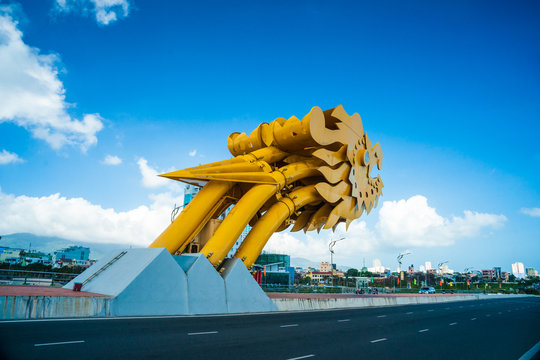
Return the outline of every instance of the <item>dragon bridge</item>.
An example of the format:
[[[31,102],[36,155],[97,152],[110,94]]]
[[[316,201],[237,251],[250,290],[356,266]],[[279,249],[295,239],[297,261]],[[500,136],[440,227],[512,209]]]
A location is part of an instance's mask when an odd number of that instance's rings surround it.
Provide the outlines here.
[[[381,170],[382,162],[382,152],[379,142],[373,145],[364,130],[360,116],[356,113],[349,116],[341,105],[325,111],[315,106],[301,120],[294,116],[288,119],[278,118],[269,123],[262,123],[248,135],[244,133],[232,133],[227,140],[228,149],[234,157],[230,159],[167,173],[160,176],[203,187],[170,225],[149,247],[154,248],[166,248],[171,254],[186,252],[189,245],[212,219],[216,219],[232,205],[232,209],[210,235],[200,250],[217,269],[220,265],[248,223],[253,227],[233,257],[243,260],[246,267],[250,270],[272,233],[292,227],[290,231],[333,229],[341,222],[345,222],[347,229],[351,221],[360,217],[363,212],[369,213],[377,204],[378,198],[382,193],[383,184],[379,175],[375,178],[369,174],[375,166]]]

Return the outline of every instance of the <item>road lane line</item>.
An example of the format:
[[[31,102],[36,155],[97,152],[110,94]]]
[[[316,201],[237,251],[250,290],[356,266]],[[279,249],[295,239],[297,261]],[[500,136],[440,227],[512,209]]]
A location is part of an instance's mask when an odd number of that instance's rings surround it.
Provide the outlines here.
[[[414,314],[413,313],[413,312],[407,312],[406,315]]]
[[[487,313],[486,317],[490,317],[492,315],[488,314]]]
[[[452,326],[457,324],[457,322],[452,322],[454,323],[450,323],[449,326]]]
[[[286,359],[289,360],[298,360],[312,357],[316,356],[314,354],[310,354],[308,355],[292,358]]]
[[[478,318],[471,318],[471,321],[473,321],[477,319]]]
[[[530,360],[538,353],[540,353],[540,340],[537,344],[532,347],[532,348],[519,358],[519,360]]]
[[[34,344],[35,347],[45,346],[58,345],[72,344],[79,343],[83,343],[86,341],[82,340],[77,340],[79,341],[70,341],[62,342],[48,343]]]
[[[376,317],[380,318],[383,318],[387,316],[388,315],[380,315]]]
[[[421,330],[417,331],[420,333],[429,331],[429,329],[423,329]]]
[[[463,308],[463,306],[459,306],[459,308]]]
[[[386,338],[380,338],[382,339],[378,339],[370,341],[370,343],[375,343],[383,341],[385,341],[388,339]]]
[[[340,322],[347,322],[351,320],[349,319],[341,319],[336,321]]]
[[[197,335],[201,335],[214,334],[218,333],[218,331],[208,331],[206,332],[198,332],[188,333],[189,336]]]
[[[282,328],[291,327],[295,327],[299,325],[297,324],[289,324],[285,325],[283,325],[279,326]]]
[[[445,310],[450,310],[450,307],[446,307]]]
[[[498,312],[499,315],[503,313],[502,312]]]
[[[433,309],[430,309],[426,311],[430,312],[433,312],[435,310]]]

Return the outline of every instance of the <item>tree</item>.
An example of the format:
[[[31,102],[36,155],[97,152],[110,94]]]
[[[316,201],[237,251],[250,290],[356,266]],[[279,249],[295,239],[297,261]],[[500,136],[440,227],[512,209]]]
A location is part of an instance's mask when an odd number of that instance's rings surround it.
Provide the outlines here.
[[[347,270],[347,275],[350,277],[354,277],[359,276],[359,272],[358,270],[354,268],[351,268]]]

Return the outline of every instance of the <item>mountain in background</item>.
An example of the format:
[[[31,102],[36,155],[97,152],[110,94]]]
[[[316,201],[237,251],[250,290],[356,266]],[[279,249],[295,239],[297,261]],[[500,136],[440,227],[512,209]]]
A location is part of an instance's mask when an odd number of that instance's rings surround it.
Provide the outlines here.
[[[55,237],[40,236],[28,233],[14,233],[16,234],[1,235],[0,243],[0,247],[5,247],[29,250],[29,249],[52,254],[57,250],[71,246],[81,246],[90,248],[90,259],[98,260],[106,254],[114,250],[123,249],[127,247],[121,244],[99,243],[82,242]]]
[[[0,247],[5,247],[29,250],[29,249],[52,254],[57,250],[72,246],[81,246],[90,248],[90,259],[98,260],[111,251],[124,249],[127,247],[121,244],[101,243],[94,243],[77,241],[56,237],[40,236],[28,233],[14,233],[16,234],[1,235],[0,243]],[[310,259],[291,257],[291,266],[296,267],[306,268],[310,267],[320,269],[320,262],[311,261]],[[350,267],[338,265],[338,270],[347,271]]]

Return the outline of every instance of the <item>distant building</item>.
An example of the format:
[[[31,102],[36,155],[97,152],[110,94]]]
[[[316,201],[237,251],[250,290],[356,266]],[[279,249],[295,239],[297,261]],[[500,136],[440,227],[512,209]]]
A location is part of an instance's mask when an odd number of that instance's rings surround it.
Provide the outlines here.
[[[534,277],[538,276],[538,271],[536,270],[532,267],[528,267],[524,270],[526,270],[526,276],[529,277]]]
[[[294,285],[295,268],[290,266],[290,255],[279,254],[261,253],[257,259],[254,266],[254,269],[263,271],[263,276],[262,280],[264,284]]]
[[[426,269],[424,265],[420,265],[419,270],[420,272],[425,273],[426,271]]]
[[[190,184],[186,184],[184,190],[184,202],[183,207],[187,206],[197,193],[199,192],[200,188],[200,187],[193,185]]]
[[[482,270],[482,278],[486,280],[492,280],[494,277],[494,271],[493,269],[490,269],[486,270]]]
[[[4,262],[12,264],[16,264],[19,260],[21,249],[16,249],[4,248],[0,253],[0,263],[4,263]]]
[[[74,260],[79,261],[77,260],[85,261],[89,259],[90,249],[86,247],[78,246],[70,246],[70,247],[58,250],[54,252],[53,258],[53,262],[56,262],[61,259],[66,260]]]
[[[381,274],[385,272],[385,268],[382,264],[380,259],[374,259],[373,262],[373,267],[369,268],[369,272]]]
[[[432,269],[432,265],[430,261],[426,261],[425,263],[425,267],[426,271],[428,271]]]
[[[502,274],[501,267],[495,267],[493,268],[494,272],[494,278],[496,279],[498,279],[502,278]]]
[[[325,261],[320,263],[320,272],[332,272],[333,268],[333,267],[329,262]]]
[[[502,272],[501,275],[502,280],[507,282],[508,280],[509,282],[509,273],[507,272]]]
[[[526,275],[525,270],[523,263],[519,262],[517,262],[512,264],[512,272],[515,277],[521,279],[525,278]]]
[[[408,273],[410,274],[414,274],[414,266],[415,265],[411,264],[408,269]]]

